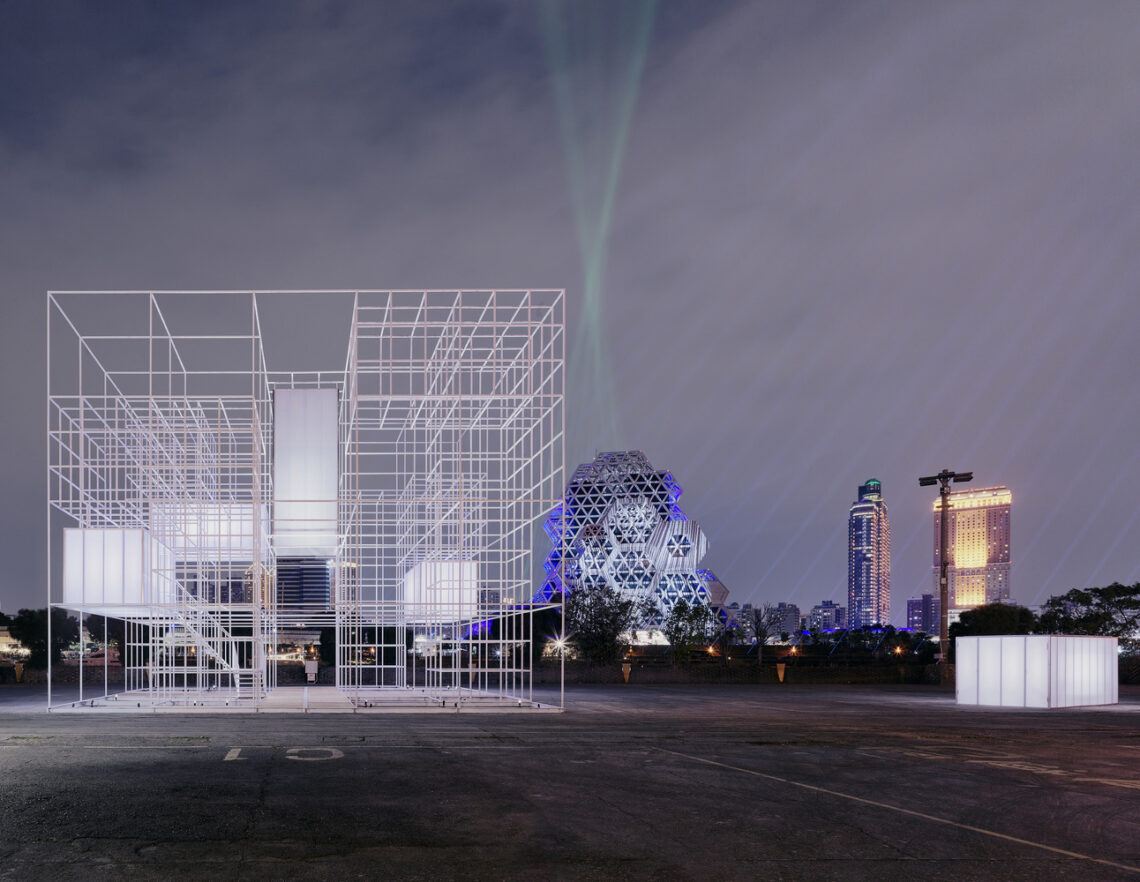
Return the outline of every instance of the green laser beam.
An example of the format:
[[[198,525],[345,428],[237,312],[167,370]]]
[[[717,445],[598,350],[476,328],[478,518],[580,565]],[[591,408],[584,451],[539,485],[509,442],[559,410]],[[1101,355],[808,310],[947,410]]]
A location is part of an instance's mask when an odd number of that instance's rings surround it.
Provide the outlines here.
[[[578,0],[545,0],[540,5],[541,22],[567,170],[570,196],[582,264],[583,290],[582,306],[570,355],[571,387],[584,390],[593,400],[599,434],[608,446],[621,446],[619,418],[613,378],[604,337],[604,274],[619,180],[647,54],[657,0],[628,0],[624,2],[582,2]]]

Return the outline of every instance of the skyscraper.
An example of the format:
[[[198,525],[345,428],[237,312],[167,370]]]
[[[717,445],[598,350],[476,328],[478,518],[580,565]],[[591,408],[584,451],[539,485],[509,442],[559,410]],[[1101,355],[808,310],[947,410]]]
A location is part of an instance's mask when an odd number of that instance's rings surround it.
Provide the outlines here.
[[[887,624],[890,614],[890,531],[887,507],[882,497],[880,481],[872,478],[859,488],[858,499],[850,508],[849,519],[848,621],[850,628],[855,629],[876,624]]]
[[[1010,600],[1010,519],[1012,495],[1005,485],[953,492],[949,496],[948,555],[948,594],[950,609],[965,609],[983,604]],[[933,576],[936,593],[941,562],[940,549],[941,499],[933,502],[934,532]]]
[[[780,623],[779,628],[781,632],[786,632],[789,634],[793,634],[800,630],[801,614],[797,604],[781,602],[777,604],[777,612],[780,617]]]
[[[813,606],[808,618],[809,626],[821,630],[829,630],[846,627],[846,611],[842,606],[838,606],[832,600],[824,600],[819,604]]]
[[[908,599],[907,604],[907,627],[914,630],[930,633],[937,631],[939,627],[940,616],[939,609],[939,597],[932,594],[922,594],[921,596]]]

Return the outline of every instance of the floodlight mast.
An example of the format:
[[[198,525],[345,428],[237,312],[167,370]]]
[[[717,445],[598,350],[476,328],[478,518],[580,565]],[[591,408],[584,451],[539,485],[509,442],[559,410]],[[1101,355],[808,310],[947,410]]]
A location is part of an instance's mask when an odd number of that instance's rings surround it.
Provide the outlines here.
[[[949,609],[948,586],[948,558],[947,549],[949,533],[949,486],[951,482],[957,483],[968,482],[973,479],[973,472],[963,472],[959,473],[944,469],[938,475],[919,477],[919,486],[940,485],[940,538],[939,547],[940,579],[939,668],[941,685],[949,685],[948,652],[949,647],[948,632],[948,615]]]

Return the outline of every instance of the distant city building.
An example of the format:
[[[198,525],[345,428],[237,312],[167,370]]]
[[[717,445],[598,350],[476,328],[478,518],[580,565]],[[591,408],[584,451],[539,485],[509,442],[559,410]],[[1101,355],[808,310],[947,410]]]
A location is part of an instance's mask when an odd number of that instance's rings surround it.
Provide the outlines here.
[[[938,596],[930,594],[924,594],[919,597],[909,598],[907,602],[907,627],[911,629],[930,633],[938,630],[940,626],[940,605]]]
[[[797,604],[785,603],[782,602],[777,604],[777,611],[781,617],[781,622],[779,626],[779,631],[791,634],[801,630],[802,621],[803,617]]]
[[[747,603],[742,606],[735,602],[724,608],[730,619],[736,623],[737,639],[741,642],[751,642],[756,636],[754,624],[753,612],[754,608],[751,603]]]
[[[593,461],[579,465],[566,485],[564,497],[547,516],[544,528],[553,546],[545,561],[546,580],[533,599],[541,603],[583,587],[608,585],[630,599],[649,601],[653,611],[639,626],[644,629],[659,629],[665,617],[678,603],[707,604],[718,609],[724,619],[728,591],[710,570],[697,568],[709,545],[699,525],[687,517],[677,502],[683,491],[668,471],[656,469],[640,450],[599,453]]]
[[[882,496],[881,485],[877,479],[871,479],[859,487],[857,500],[849,509],[848,588],[849,627],[854,629],[877,624],[887,624],[890,616],[890,529],[887,508]]]
[[[280,607],[296,609],[310,609],[317,611],[327,608],[330,602],[331,565],[329,559],[317,558],[293,558],[279,557],[277,561],[276,578],[277,602]]]
[[[1005,485],[953,492],[949,495],[948,593],[950,609],[965,609],[988,603],[1003,602],[1010,600],[1010,534],[1011,492]],[[936,594],[938,590],[941,561],[940,553],[941,499],[933,503],[934,531],[933,578]]]
[[[829,600],[825,600],[812,608],[809,618],[809,627],[824,630],[847,627],[847,620],[846,609]]]

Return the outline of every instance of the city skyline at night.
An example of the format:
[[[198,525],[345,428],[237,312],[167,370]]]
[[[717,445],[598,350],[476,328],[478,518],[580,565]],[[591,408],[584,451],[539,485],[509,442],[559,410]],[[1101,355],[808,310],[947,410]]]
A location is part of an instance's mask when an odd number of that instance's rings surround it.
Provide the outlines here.
[[[890,622],[903,623],[907,598],[930,591],[931,494],[914,479],[948,463],[974,470],[978,486],[1004,484],[1018,492],[1017,542],[1008,577],[1017,601],[1032,607],[1073,588],[1140,581],[1140,518],[1132,489],[1140,480],[1135,330],[1140,324],[1140,214],[1133,147],[1140,131],[1132,85],[1140,79],[1140,7],[1133,4],[822,2],[619,4],[623,14],[592,15],[592,3],[348,4],[195,4],[179,11],[138,3],[56,5],[5,3],[0,41],[0,191],[0,342],[5,409],[0,609],[40,606],[47,572],[44,297],[45,290],[545,286],[566,290],[566,464],[589,461],[598,451],[639,449],[684,476],[686,511],[715,541],[716,571],[739,603],[848,604],[847,522],[852,488],[872,474],[888,489],[892,539]],[[342,363],[342,306],[266,309],[267,360],[315,370]]]

